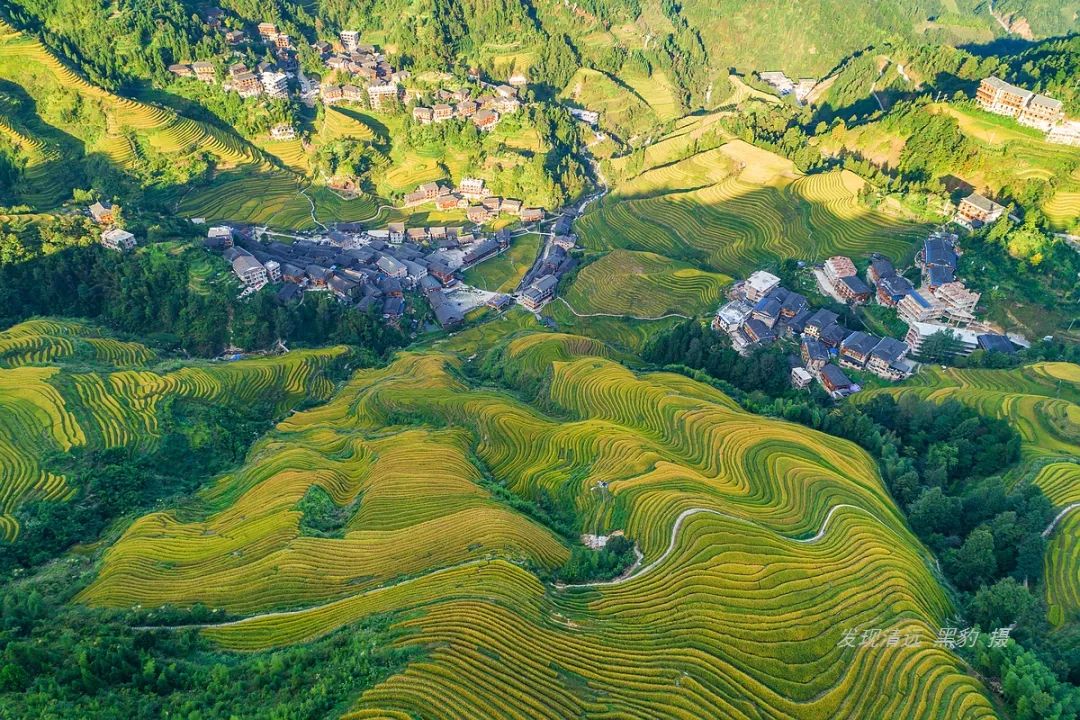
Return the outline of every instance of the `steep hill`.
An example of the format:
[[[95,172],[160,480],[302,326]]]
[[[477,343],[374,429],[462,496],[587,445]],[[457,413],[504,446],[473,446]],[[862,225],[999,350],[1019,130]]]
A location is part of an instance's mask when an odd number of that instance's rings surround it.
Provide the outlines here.
[[[208,604],[247,617],[200,630],[222,648],[252,651],[301,643],[381,613],[393,624],[397,646],[415,651],[415,660],[362,694],[347,717],[449,716],[562,718],[603,714],[750,717],[749,704],[791,717],[992,718],[996,713],[977,683],[950,653],[929,642],[952,609],[923,550],[909,533],[867,456],[850,444],[791,425],[746,414],[718,391],[675,375],[630,373],[593,342],[557,335],[522,335],[503,345],[500,359],[486,362],[508,386],[466,381],[469,362],[450,352],[404,353],[387,368],[359,372],[330,405],[291,416],[260,442],[246,465],[219,480],[208,496],[218,507],[195,518],[162,511],[139,519],[105,555],[101,575],[80,596],[81,602],[112,607]],[[517,510],[532,508],[533,517],[569,514],[594,533],[622,530],[639,544],[644,560],[627,579],[588,587],[551,587],[539,579],[568,556],[567,538]],[[871,626],[924,637],[922,648],[845,649],[840,641],[846,627]],[[329,496],[338,518],[330,533],[313,534],[313,495]]]
[[[876,252],[899,258],[907,254],[924,228],[882,208],[872,210],[859,197],[866,182],[846,170],[804,176],[789,160],[741,141],[733,141],[682,160],[650,169],[615,186],[610,195],[592,207],[576,226],[586,248],[602,250],[618,247],[649,251],[731,274],[744,275],[762,264],[785,258],[817,260],[834,254],[863,255]]]

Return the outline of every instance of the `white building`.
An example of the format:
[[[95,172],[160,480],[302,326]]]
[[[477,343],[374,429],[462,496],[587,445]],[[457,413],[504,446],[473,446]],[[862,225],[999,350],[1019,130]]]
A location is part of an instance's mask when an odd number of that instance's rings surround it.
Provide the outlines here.
[[[780,283],[780,278],[765,271],[758,270],[751,274],[744,283],[744,292],[746,299],[750,302],[756,303],[775,289]]]
[[[281,281],[281,266],[276,260],[268,260],[264,265],[269,282],[276,283]]]
[[[721,330],[728,333],[733,332],[741,326],[751,315],[753,308],[749,303],[739,300],[734,300],[727,303],[719,308],[713,322],[712,327],[717,330]]]
[[[132,249],[137,245],[134,235],[124,230],[118,228],[114,228],[101,233],[101,244],[107,248],[118,251],[124,251]]]
[[[914,355],[920,354],[923,344],[927,338],[940,332],[950,332],[959,342],[958,353],[967,355],[974,351],[978,345],[977,340],[979,333],[968,329],[951,327],[935,323],[921,322],[911,322],[905,340]]]
[[[596,126],[599,121],[599,113],[600,112],[576,108],[570,108],[569,111],[573,117],[591,126]]]
[[[294,127],[287,123],[279,123],[271,128],[270,134],[272,139],[281,141],[288,140],[296,139],[296,131]]]
[[[356,51],[359,45],[360,37],[360,32],[353,30],[342,30],[339,35],[342,46],[346,52],[351,53]]]
[[[268,71],[261,74],[261,80],[265,93],[273,98],[288,98],[288,78],[286,74],[279,72]]]
[[[791,374],[791,381],[793,386],[798,389],[803,389],[809,386],[813,380],[813,376],[806,368],[799,366],[792,369]]]
[[[380,85],[370,85],[367,89],[369,100],[372,108],[378,110],[388,106],[398,99],[399,91],[399,86],[395,83],[388,83]]]

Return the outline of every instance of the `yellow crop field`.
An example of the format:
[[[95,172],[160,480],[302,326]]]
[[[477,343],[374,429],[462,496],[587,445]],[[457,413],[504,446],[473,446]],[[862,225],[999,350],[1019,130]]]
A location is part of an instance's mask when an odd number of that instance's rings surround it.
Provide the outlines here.
[[[1060,520],[1048,545],[1046,552],[1045,574],[1047,589],[1048,618],[1054,626],[1061,626],[1067,623],[1080,621],[1080,509],[1074,509]]]
[[[72,358],[83,367],[86,358],[101,364],[137,367],[153,360],[153,354],[144,346],[91,335],[91,329],[77,323],[35,320],[0,333],[0,530],[7,541],[17,536],[16,508],[31,500],[64,500],[72,491],[62,477],[49,471],[44,464],[50,454],[80,448],[152,447],[159,437],[160,404],[167,396],[248,404],[270,397],[277,398],[279,413],[306,397],[325,398],[335,389],[322,371],[347,351],[340,347],[227,363],[203,363],[164,373],[135,369],[94,372],[68,372],[60,363]]]
[[[461,354],[448,349],[401,353],[385,368],[358,371],[331,403],[291,415],[256,446],[245,465],[221,478],[204,493],[210,513],[186,518],[167,510],[139,518],[105,554],[100,574],[77,598],[84,603],[116,607],[206,603],[247,617],[201,630],[224,648],[253,651],[306,641],[375,615],[390,616],[397,645],[417,649],[417,659],[361,695],[347,718],[438,716],[564,719],[570,717],[746,717],[751,703],[770,716],[809,718],[860,717],[995,718],[992,703],[954,655],[933,646],[932,636],[953,610],[923,549],[910,533],[866,454],[848,442],[783,422],[747,414],[718,391],[678,375],[633,373],[615,360],[616,353],[593,339],[512,330],[495,348],[509,391],[465,380],[475,341],[456,338]],[[624,531],[637,542],[644,559],[630,577],[583,588],[547,586],[535,573],[567,558],[566,541],[492,495],[493,484],[522,499],[548,496],[572,504],[590,532]],[[346,513],[338,536],[305,534],[300,500],[317,485]],[[923,647],[844,648],[839,641],[845,628],[874,627],[922,636]],[[534,405],[512,389],[541,387]]]
[[[816,260],[835,254],[863,256],[875,251],[898,259],[909,252],[915,240],[925,233],[926,227],[866,206],[857,195],[865,182],[846,170],[803,176],[787,159],[740,141],[732,141],[720,147],[641,174],[613,191],[610,196],[593,205],[577,225],[586,248],[602,250],[620,247],[653,252],[742,276],[763,264],[784,258]]]
[[[25,322],[0,332],[0,367],[15,367],[34,364],[42,364],[75,356],[88,357],[94,361],[119,367],[142,366],[154,359],[154,352],[139,343],[127,342],[101,336],[91,327],[79,322],[40,319]]]

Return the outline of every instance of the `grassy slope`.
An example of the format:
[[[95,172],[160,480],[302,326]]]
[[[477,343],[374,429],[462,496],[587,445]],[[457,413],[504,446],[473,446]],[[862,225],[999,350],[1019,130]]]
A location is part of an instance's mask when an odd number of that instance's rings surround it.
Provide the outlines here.
[[[405,717],[421,714],[554,718],[642,713],[666,717],[744,717],[751,702],[770,714],[809,718],[835,717],[988,718],[996,716],[982,690],[952,655],[932,645],[875,652],[838,648],[842,628],[860,625],[914,632],[929,640],[951,612],[949,602],[876,475],[872,460],[849,443],[791,425],[746,414],[715,390],[674,375],[632,375],[595,341],[550,334],[520,334],[503,344],[500,368],[515,392],[467,384],[461,371],[481,327],[454,339],[464,354],[406,353],[385,369],[360,371],[330,404],[291,416],[257,446],[248,463],[206,493],[218,509],[199,519],[158,512],[138,520],[106,554],[100,576],[79,599],[109,606],[205,603],[245,614],[289,606],[301,612],[263,617],[204,632],[227,648],[254,650],[303,641],[375,613],[389,613],[400,645],[422,647],[426,656],[359,697],[353,717]],[[657,568],[627,584],[584,591],[551,591],[511,558],[547,567],[567,556],[561,540],[493,498],[483,480],[485,473],[521,498],[544,491],[576,507],[587,528],[601,532],[623,527]],[[317,483],[342,507],[362,498],[341,539],[302,537],[295,504]],[[665,554],[678,514],[699,506],[729,515],[693,514],[681,524],[671,554]],[[837,503],[857,506],[835,512],[822,538],[808,542]],[[544,388],[537,406],[521,401],[538,387]]]

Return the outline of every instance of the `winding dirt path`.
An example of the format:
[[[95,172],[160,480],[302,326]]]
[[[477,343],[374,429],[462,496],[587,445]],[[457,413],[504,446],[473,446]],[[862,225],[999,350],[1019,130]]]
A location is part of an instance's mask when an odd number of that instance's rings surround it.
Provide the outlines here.
[[[654,317],[646,317],[622,314],[604,313],[580,313],[573,308],[563,297],[559,296],[557,299],[561,301],[575,316],[583,318],[594,317],[602,317],[627,318],[642,321],[651,321],[662,320],[674,317],[686,319],[690,319],[690,316],[677,313],[670,313],[662,316]]]
[[[640,566],[641,556],[638,551],[638,561],[628,572],[617,578],[610,580],[568,585],[555,585],[558,589],[611,586],[618,585],[640,577],[650,572],[662,564],[674,552],[678,533],[686,519],[697,514],[708,514],[720,516],[738,522],[764,528],[761,524],[745,518],[732,515],[710,508],[696,507],[683,511],[677,518],[672,528],[669,544],[665,551],[657,559],[645,566]],[[850,508],[869,513],[861,507],[849,504],[839,504],[830,509],[817,533],[811,537],[802,539],[786,538],[795,543],[812,543],[821,539],[826,532],[831,519],[836,511],[843,508]]]
[[[1041,534],[1043,538],[1048,538],[1061,520],[1069,513],[1074,510],[1080,508],[1080,502],[1075,502],[1062,509],[1055,517],[1048,526]]]

